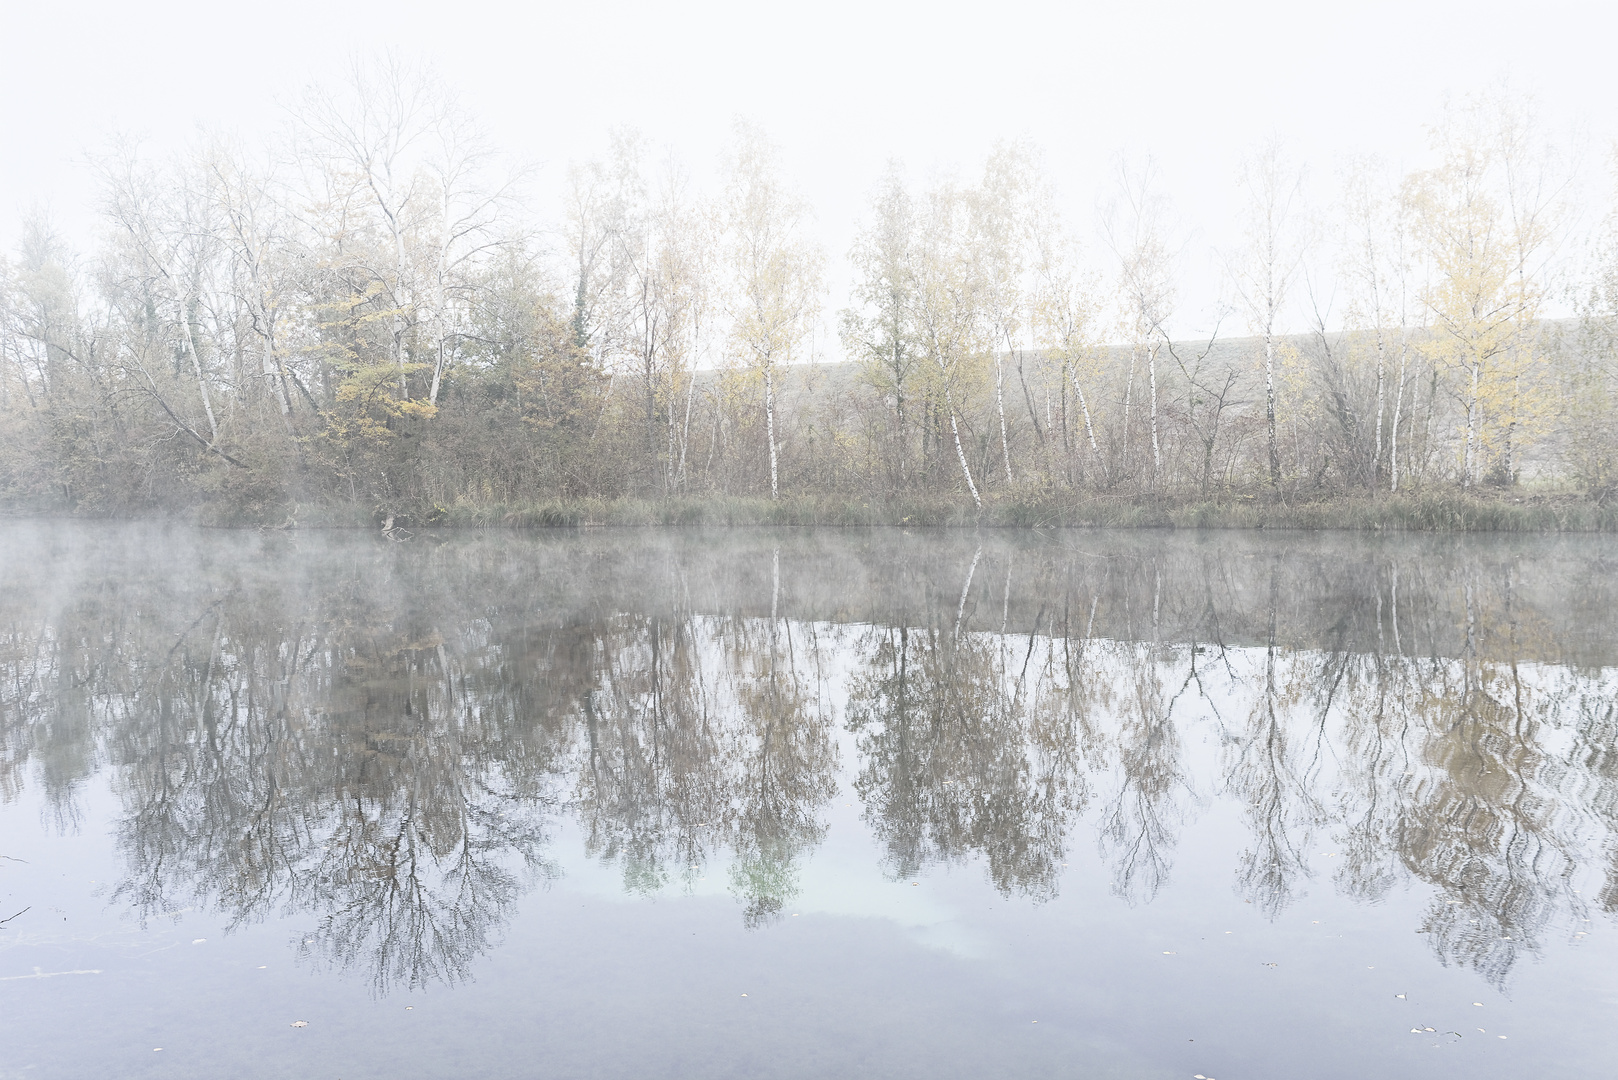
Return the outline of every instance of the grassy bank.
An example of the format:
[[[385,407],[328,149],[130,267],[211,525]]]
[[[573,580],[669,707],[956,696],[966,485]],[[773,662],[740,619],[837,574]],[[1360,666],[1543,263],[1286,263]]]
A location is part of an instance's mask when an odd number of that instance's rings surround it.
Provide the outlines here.
[[[1618,532],[1618,507],[1568,495],[1498,496],[1447,491],[1396,496],[1345,497],[1293,502],[1256,497],[1201,499],[1137,496],[1009,496],[987,501],[980,515],[965,501],[917,500],[874,502],[825,496],[794,496],[777,499],[720,496],[658,500],[626,499],[562,499],[516,505],[461,503],[420,514],[396,514],[395,524],[402,527],[511,528],[618,526],[852,526],[1061,528],[1065,527],[1348,530],[1418,532]],[[236,521],[202,511],[197,520],[215,526],[324,527],[377,528],[385,518],[381,511],[345,504],[300,507],[283,522]]]

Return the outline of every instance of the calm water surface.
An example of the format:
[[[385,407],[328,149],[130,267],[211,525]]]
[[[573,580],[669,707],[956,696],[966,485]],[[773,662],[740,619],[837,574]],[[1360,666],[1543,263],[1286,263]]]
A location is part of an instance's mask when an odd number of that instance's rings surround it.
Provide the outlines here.
[[[955,1077],[1282,1078],[1608,1076],[1618,1055],[1618,542],[1601,538],[1421,538],[1221,533],[598,532],[420,535],[402,544],[367,536],[49,524],[0,526],[0,1077]]]

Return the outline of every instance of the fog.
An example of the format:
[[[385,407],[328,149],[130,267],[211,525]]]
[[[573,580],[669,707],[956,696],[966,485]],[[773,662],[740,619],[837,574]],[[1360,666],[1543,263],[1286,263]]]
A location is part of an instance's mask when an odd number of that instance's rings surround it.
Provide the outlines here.
[[[815,337],[820,359],[839,357],[833,315],[848,297],[847,252],[870,190],[890,158],[903,159],[917,178],[952,169],[970,179],[997,139],[1027,137],[1043,148],[1071,219],[1088,225],[1120,154],[1157,159],[1184,236],[1177,334],[1207,330],[1223,299],[1219,253],[1238,241],[1236,168],[1244,151],[1273,132],[1284,135],[1308,167],[1312,200],[1328,202],[1344,155],[1372,152],[1406,168],[1420,164],[1444,102],[1506,81],[1536,98],[1544,127],[1583,153],[1583,184],[1606,190],[1607,150],[1618,124],[1605,76],[1614,15],[1597,4],[1541,3],[1531,21],[1506,3],[1373,3],[1305,11],[1283,4],[1202,5],[1012,4],[988,12],[964,5],[841,4],[769,8],[738,4],[545,6],[388,4],[324,5],[295,0],[265,8],[227,9],[196,3],[15,5],[6,13],[8,54],[0,79],[7,110],[0,122],[0,243],[12,247],[27,208],[47,205],[78,247],[89,248],[96,228],[94,183],[85,162],[116,133],[135,133],[157,157],[180,150],[203,129],[233,131],[255,145],[277,133],[306,83],[330,79],[346,58],[389,50],[432,65],[509,155],[537,163],[532,204],[558,214],[569,163],[605,153],[609,128],[626,124],[678,152],[701,181],[715,163],[737,113],[755,118],[782,146],[788,170],[813,206],[829,263],[826,329]]]

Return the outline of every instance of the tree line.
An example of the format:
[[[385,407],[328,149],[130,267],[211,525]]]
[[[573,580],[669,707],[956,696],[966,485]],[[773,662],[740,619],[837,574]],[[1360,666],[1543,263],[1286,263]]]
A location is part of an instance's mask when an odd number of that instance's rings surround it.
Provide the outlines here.
[[[1566,169],[1522,102],[1496,94],[1451,107],[1435,127],[1431,167],[1400,173],[1368,158],[1347,165],[1327,211],[1303,203],[1303,170],[1273,138],[1245,159],[1243,243],[1219,256],[1225,298],[1198,341],[1174,336],[1186,241],[1152,162],[1120,162],[1091,231],[1063,203],[1037,149],[1024,141],[998,145],[975,177],[912,181],[897,164],[877,180],[847,263],[851,293],[832,299],[812,215],[762,128],[739,120],[711,191],[633,132],[615,132],[608,155],[570,168],[566,203],[552,224],[445,87],[392,61],[357,65],[342,86],[308,91],[285,137],[261,147],[218,136],[165,163],[122,143],[97,159],[102,236],[92,253],[73,252],[45,215],[28,217],[18,250],[0,265],[0,496],[11,508],[111,514],[206,508],[219,519],[276,523],[337,504],[380,521],[431,522],[462,506],[526,506],[549,500],[808,496],[882,503],[924,498],[981,510],[993,498],[1317,496],[1529,485],[1605,497],[1618,482],[1618,442],[1609,427],[1618,303],[1618,246],[1604,227],[1582,233]],[[1587,232],[1592,258],[1570,257]]]

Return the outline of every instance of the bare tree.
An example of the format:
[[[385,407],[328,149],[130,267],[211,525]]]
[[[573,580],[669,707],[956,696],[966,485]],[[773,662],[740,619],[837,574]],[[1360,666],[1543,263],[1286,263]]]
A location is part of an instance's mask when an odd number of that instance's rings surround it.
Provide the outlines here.
[[[775,382],[778,367],[793,362],[819,311],[823,255],[808,236],[809,208],[805,202],[788,188],[780,174],[779,151],[758,125],[738,120],[727,170],[723,212],[729,280],[729,311],[733,341],[745,365],[763,379],[771,499],[780,497]]]
[[[1162,441],[1159,422],[1157,358],[1168,337],[1167,323],[1174,310],[1173,254],[1166,237],[1168,202],[1158,189],[1161,177],[1154,161],[1148,157],[1137,169],[1120,159],[1116,172],[1116,193],[1102,219],[1103,236],[1118,261],[1118,301],[1123,329],[1129,342],[1131,362],[1125,393],[1123,427],[1125,466],[1129,464],[1129,424],[1136,357],[1145,356],[1149,395],[1149,425],[1152,454],[1151,480],[1155,486],[1162,471]]]
[[[1275,367],[1277,338],[1286,303],[1301,262],[1303,245],[1298,235],[1298,212],[1302,174],[1286,155],[1284,141],[1273,135],[1249,155],[1242,168],[1242,184],[1248,191],[1244,245],[1240,255],[1230,264],[1230,275],[1253,332],[1262,337],[1269,480],[1272,490],[1280,490],[1281,471],[1276,415]]]

